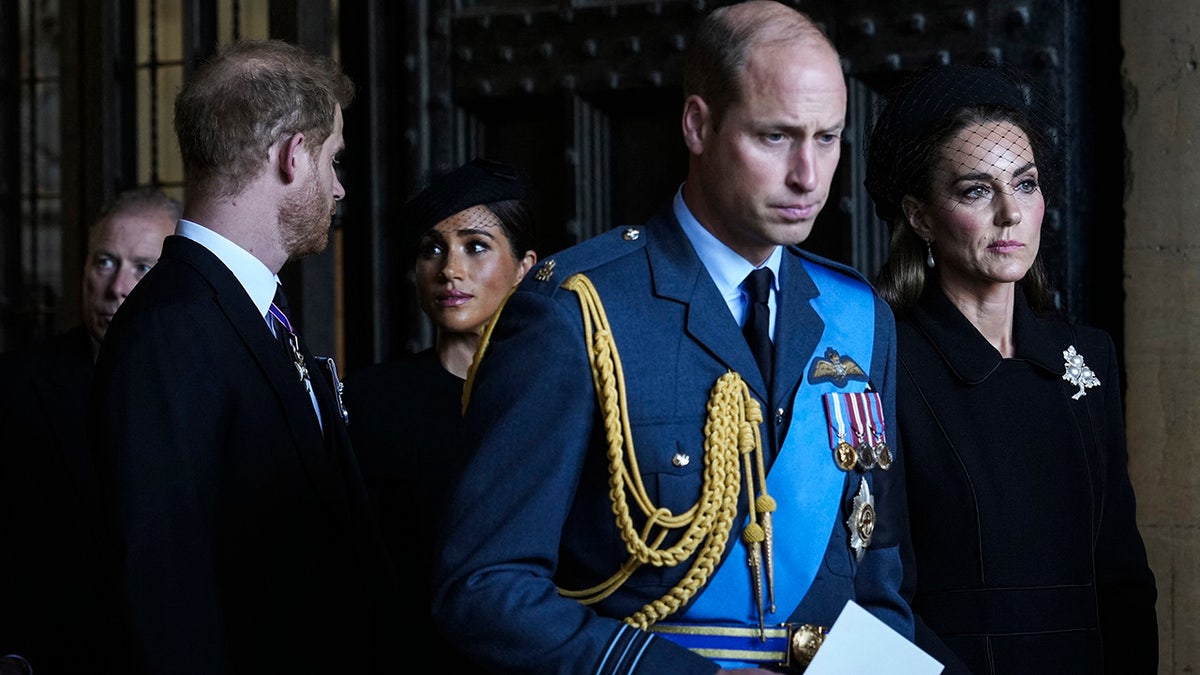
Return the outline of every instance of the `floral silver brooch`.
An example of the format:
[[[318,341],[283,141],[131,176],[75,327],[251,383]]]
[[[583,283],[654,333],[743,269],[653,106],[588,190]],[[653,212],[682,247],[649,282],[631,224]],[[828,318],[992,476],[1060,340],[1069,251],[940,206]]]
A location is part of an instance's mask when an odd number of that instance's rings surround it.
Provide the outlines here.
[[[1078,391],[1071,398],[1077,400],[1086,394],[1085,389],[1100,385],[1100,381],[1093,371],[1085,364],[1083,356],[1077,352],[1073,345],[1062,353],[1065,360],[1065,372],[1062,379],[1078,387]]]

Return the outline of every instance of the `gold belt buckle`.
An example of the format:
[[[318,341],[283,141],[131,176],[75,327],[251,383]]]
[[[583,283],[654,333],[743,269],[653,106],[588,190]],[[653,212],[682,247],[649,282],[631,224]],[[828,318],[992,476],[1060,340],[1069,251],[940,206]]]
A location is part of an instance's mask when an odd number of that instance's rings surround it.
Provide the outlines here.
[[[828,632],[828,628],[811,624],[805,624],[791,628],[788,641],[789,647],[788,651],[792,662],[799,672],[803,672],[812,661],[823,642]]]

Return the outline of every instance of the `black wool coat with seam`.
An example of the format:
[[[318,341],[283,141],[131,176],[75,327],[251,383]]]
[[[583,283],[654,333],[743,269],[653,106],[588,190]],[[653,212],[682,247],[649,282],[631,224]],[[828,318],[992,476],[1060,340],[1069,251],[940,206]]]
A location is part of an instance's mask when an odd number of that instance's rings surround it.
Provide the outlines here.
[[[1156,587],[1135,518],[1135,498],[1129,477],[1119,375],[1114,344],[1105,332],[1033,314],[1018,288],[1014,314],[1015,356],[1004,360],[937,287],[927,289],[915,309],[897,315],[898,351],[897,414],[905,455],[912,547],[906,554],[906,585],[918,622],[917,643],[947,664],[946,673],[1154,673],[1157,668]],[[1072,345],[1100,382],[1085,388],[1065,379],[1067,349]]]

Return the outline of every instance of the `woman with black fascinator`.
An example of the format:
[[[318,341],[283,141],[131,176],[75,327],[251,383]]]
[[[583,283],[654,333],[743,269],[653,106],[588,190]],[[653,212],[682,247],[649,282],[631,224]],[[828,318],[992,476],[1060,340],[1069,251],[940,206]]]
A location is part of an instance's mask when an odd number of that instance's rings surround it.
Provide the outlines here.
[[[879,214],[892,228],[890,257],[877,277],[878,290],[896,312],[898,340],[897,416],[906,473],[912,543],[905,560],[906,584],[918,622],[917,643],[947,665],[946,672],[996,675],[1042,673],[1155,673],[1157,668],[1156,588],[1135,518],[1135,500],[1128,474],[1121,391],[1115,349],[1108,334],[1045,315],[1046,284],[1039,252],[1047,194],[1062,154],[1046,133],[1055,123],[1022,77],[1001,68],[952,65],[924,71],[887,96],[868,138],[866,184]]]

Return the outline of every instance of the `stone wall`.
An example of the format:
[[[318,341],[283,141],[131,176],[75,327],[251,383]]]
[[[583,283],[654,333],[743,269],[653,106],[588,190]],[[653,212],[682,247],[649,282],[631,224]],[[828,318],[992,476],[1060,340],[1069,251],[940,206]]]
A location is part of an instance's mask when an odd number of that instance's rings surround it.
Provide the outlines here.
[[[1200,6],[1193,0],[1141,0],[1120,3],[1126,97],[1125,133],[1127,146],[1125,271],[1127,426],[1131,473],[1139,501],[1139,520],[1158,582],[1161,673],[1194,673],[1200,671],[1200,297],[1200,148],[1194,142],[1200,139]]]

